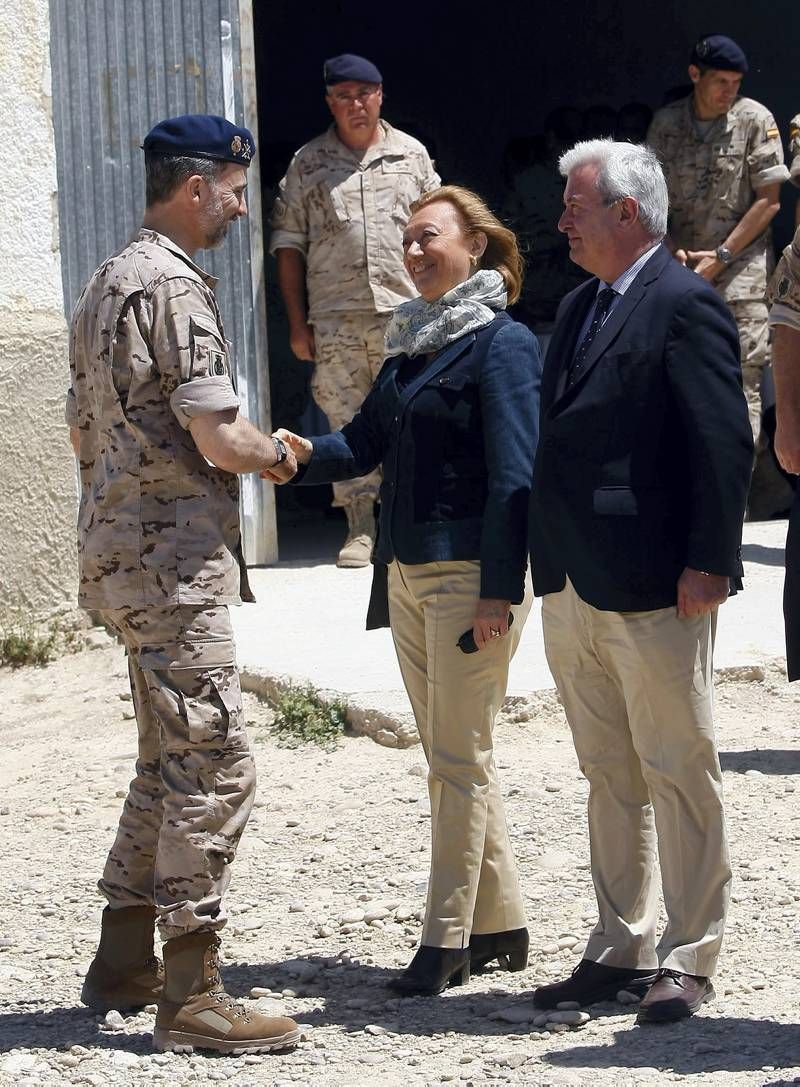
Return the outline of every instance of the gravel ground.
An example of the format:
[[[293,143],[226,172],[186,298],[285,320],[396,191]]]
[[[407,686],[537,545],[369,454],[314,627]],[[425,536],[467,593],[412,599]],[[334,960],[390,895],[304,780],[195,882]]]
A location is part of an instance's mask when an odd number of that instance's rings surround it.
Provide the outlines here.
[[[5,898],[0,920],[0,1083],[23,1087],[59,1083],[119,1087],[162,1081],[170,1085],[227,1081],[234,1085],[402,1085],[457,1083],[640,1085],[666,1082],[765,1085],[800,1084],[800,960],[800,831],[795,817],[800,755],[796,728],[800,687],[790,688],[777,670],[718,685],[718,720],[735,874],[732,908],[715,1001],[688,1022],[669,1027],[635,1027],[635,1008],[614,1002],[593,1006],[586,1024],[535,1023],[528,998],[535,984],[565,975],[575,966],[594,917],[585,822],[586,786],[578,772],[567,728],[555,698],[514,705],[497,726],[498,760],[527,901],[532,950],[528,971],[516,974],[490,972],[436,999],[395,1000],[383,985],[390,972],[407,963],[418,940],[427,873],[429,816],[420,748],[388,750],[363,737],[346,737],[335,751],[279,748],[270,734],[271,711],[253,696],[245,696],[260,775],[260,795],[235,865],[223,948],[227,989],[265,1011],[293,1015],[304,1027],[303,1041],[293,1054],[239,1057],[157,1055],[151,1052],[152,1009],[131,1017],[96,1017],[78,1002],[80,984],[95,949],[102,903],[95,889],[135,757],[135,731],[122,651],[95,635],[97,646],[42,669],[1,670],[0,848],[6,860]]]

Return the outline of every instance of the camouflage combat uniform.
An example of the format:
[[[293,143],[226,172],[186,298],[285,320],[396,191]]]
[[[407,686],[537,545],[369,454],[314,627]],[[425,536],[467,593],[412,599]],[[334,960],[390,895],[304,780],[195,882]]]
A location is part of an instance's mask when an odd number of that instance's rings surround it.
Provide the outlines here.
[[[784,324],[800,330],[800,228],[798,228],[790,245],[785,248],[769,284],[767,295],[767,301],[770,306],[770,324]]]
[[[796,186],[800,187],[800,113],[790,120],[789,131],[789,138],[790,176],[791,180]]]
[[[704,133],[698,128],[691,95],[657,111],[646,138],[663,164],[669,192],[671,238],[677,249],[713,251],[722,244],[755,201],[759,188],[789,179],[778,130],[770,111],[754,100],[739,97],[726,115],[715,120]],[[763,367],[769,359],[767,313],[764,299],[772,258],[771,229],[765,231],[745,248],[713,282],[716,289],[731,308],[739,330],[743,380],[754,435],[757,439],[761,428],[760,390]]]
[[[187,428],[194,417],[239,406],[232,378],[232,363],[213,289],[216,282],[165,236],[143,229],[134,241],[98,269],[83,292],[73,316],[70,347],[71,385],[67,400],[66,422],[79,430],[81,491],[78,531],[81,606],[98,611],[120,634],[126,647],[139,736],[136,770],[99,887],[113,908],[155,903],[165,940],[198,929],[220,929],[227,920],[222,900],[235,850],[254,800],[255,770],[245,731],[228,605],[251,597],[241,556],[237,477],[212,466],[199,452]]]
[[[393,308],[417,294],[404,268],[402,257],[402,233],[410,214],[410,205],[423,194],[441,184],[423,144],[381,120],[381,139],[360,156],[341,143],[333,126],[298,151],[289,166],[273,208],[270,253],[282,248],[297,249],[305,258],[309,308],[308,319],[315,332],[316,364],[310,387],[315,400],[326,415],[332,430],[340,428],[357,412],[383,362],[385,329]],[[348,505],[360,496],[376,496],[380,479],[377,470],[364,478],[333,484],[336,505]]]

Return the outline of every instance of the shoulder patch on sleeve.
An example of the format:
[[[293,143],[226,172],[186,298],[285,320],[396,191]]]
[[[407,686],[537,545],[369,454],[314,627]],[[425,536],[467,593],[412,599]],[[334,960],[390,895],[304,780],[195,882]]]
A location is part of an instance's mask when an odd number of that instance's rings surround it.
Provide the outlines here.
[[[779,137],[779,129],[775,126],[771,126],[766,129],[766,136],[768,139],[777,138]]]

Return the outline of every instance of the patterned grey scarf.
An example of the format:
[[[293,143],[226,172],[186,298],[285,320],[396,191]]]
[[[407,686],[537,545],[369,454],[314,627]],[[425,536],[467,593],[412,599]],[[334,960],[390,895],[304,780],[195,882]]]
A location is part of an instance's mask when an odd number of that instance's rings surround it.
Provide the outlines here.
[[[479,270],[465,281],[457,285],[437,300],[430,303],[419,297],[402,304],[395,309],[386,331],[386,357],[405,354],[411,357],[436,351],[464,335],[490,323],[494,318],[496,311],[505,309],[507,304],[507,291],[501,274],[495,270]]]

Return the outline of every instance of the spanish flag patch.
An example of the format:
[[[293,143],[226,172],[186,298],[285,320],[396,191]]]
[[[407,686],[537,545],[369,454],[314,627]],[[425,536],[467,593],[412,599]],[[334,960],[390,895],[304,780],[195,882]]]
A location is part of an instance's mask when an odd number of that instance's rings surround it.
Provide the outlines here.
[[[768,139],[777,138],[779,135],[779,129],[774,126],[766,129],[766,136]]]

